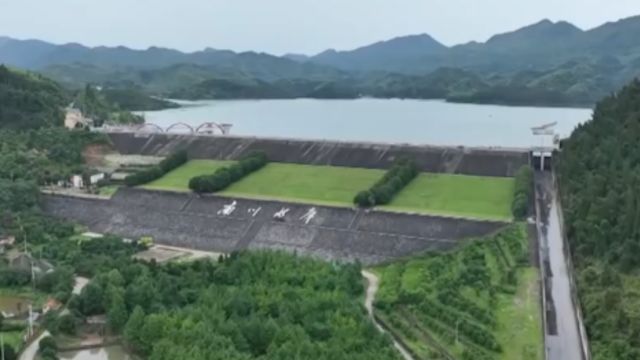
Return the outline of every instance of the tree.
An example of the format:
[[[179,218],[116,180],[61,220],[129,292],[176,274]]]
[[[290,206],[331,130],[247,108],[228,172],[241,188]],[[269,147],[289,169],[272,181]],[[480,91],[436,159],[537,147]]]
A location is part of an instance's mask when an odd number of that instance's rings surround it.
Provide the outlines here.
[[[92,281],[84,287],[79,297],[80,301],[80,310],[83,314],[87,316],[103,314],[104,310],[104,298],[103,300],[104,291],[99,285]]]
[[[111,302],[107,316],[109,326],[114,332],[119,333],[124,327],[127,323],[128,318],[128,314],[124,299],[122,296],[116,296],[110,300]]]
[[[144,311],[141,306],[136,306],[133,311],[130,317],[125,326],[124,331],[124,337],[127,343],[135,349],[139,350],[143,350],[142,335],[142,330],[145,324],[145,315]]]

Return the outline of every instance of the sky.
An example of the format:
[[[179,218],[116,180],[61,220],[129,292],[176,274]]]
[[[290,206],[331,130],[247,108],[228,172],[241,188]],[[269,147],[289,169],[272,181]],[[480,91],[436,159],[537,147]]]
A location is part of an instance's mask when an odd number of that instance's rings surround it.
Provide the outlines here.
[[[207,47],[240,51],[258,51],[276,54],[293,53],[314,54],[330,48],[346,50],[403,35],[427,33],[448,46],[471,41],[484,41],[494,34],[508,31],[546,19],[568,21],[584,29],[595,27],[609,21],[640,14],[640,0],[179,0],[0,0],[0,35],[23,39],[33,38],[58,43],[75,42],[91,46],[125,46],[142,49],[152,46],[168,47],[186,51],[196,51]]]

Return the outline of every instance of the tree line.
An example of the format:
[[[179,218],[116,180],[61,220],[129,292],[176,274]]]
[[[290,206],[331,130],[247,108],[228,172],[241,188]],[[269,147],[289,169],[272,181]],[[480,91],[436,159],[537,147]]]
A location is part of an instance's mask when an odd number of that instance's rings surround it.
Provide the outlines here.
[[[401,159],[396,162],[385,174],[382,179],[375,183],[370,189],[359,192],[354,199],[354,203],[361,207],[372,207],[378,205],[384,205],[390,203],[394,196],[412,181],[419,173],[419,169],[415,162],[411,159]]]
[[[254,151],[241,158],[238,162],[228,166],[220,168],[210,175],[202,175],[191,178],[189,182],[189,188],[196,193],[211,193],[220,191],[228,187],[234,183],[254,172],[264,167],[268,162],[267,154],[262,151]]]
[[[620,91],[602,100],[595,108],[592,120],[577,127],[569,139],[562,142],[556,163],[566,229],[576,270],[579,295],[594,360],[617,359],[640,360],[640,318],[636,310],[636,295],[640,289],[637,275],[640,268],[640,186],[640,152],[638,145],[640,138],[640,81],[636,80]]]
[[[533,195],[533,170],[528,166],[522,166],[517,172],[515,178],[514,196],[512,202],[512,213],[515,219],[522,220],[527,216],[529,208]]]

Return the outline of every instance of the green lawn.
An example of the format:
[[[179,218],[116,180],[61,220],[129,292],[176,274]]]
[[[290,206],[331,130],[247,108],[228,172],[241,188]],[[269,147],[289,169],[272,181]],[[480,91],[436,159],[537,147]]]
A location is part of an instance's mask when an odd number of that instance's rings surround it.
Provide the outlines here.
[[[432,174],[422,173],[394,198],[391,204],[383,207],[385,209],[403,211],[414,211],[426,213],[490,219],[497,219],[506,220],[511,219],[511,204],[514,188],[514,179],[510,178],[487,177],[444,174]]]
[[[539,298],[538,272],[536,268],[530,267],[522,269],[519,274],[518,289],[515,297],[500,294],[497,316],[500,325],[496,334],[501,343],[508,344],[501,355],[501,359],[506,360],[516,359],[529,360],[544,359],[542,346],[543,338],[541,325],[542,323]]]
[[[261,199],[270,199],[326,205],[352,206],[354,197],[359,191],[367,189],[384,175],[384,170],[277,163],[270,163],[265,167],[239,181],[220,193],[222,195]],[[510,178],[502,178],[423,173],[398,194],[391,204],[381,208],[389,210],[490,219],[507,220],[511,218],[510,207],[513,194],[514,180]],[[214,173],[216,169],[231,164],[231,161],[200,160],[192,160],[161,178],[143,186],[150,189],[188,191],[189,180],[195,176]]]
[[[224,195],[257,198],[272,199],[334,205],[349,206],[353,205],[353,199],[358,192],[371,186],[384,175],[384,171],[367,169],[340,167],[303,165],[278,163],[271,163],[262,169],[250,175],[236,183],[220,194]]]
[[[163,190],[189,191],[188,184],[190,179],[196,176],[210,174],[214,173],[219,168],[231,164],[233,161],[201,160],[191,160],[184,165],[170,172],[161,178],[143,186],[144,188]]]

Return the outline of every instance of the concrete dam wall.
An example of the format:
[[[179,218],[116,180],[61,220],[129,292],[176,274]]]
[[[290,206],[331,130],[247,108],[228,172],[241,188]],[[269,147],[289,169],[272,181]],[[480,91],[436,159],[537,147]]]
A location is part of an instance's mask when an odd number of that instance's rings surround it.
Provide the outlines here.
[[[507,224],[500,222],[480,221],[431,216],[415,215],[267,201],[228,198],[216,196],[200,196],[188,193],[175,193],[126,188],[121,188],[110,200],[92,199],[55,195],[44,195],[44,209],[50,215],[82,224],[97,232],[114,234],[135,239],[144,236],[153,236],[155,243],[218,252],[226,252],[245,249],[279,249],[329,260],[353,261],[358,260],[366,264],[374,264],[427,251],[450,249],[469,237],[480,237],[497,231]],[[283,219],[275,219],[274,214],[286,209]]]
[[[417,162],[423,171],[435,173],[452,173],[483,176],[512,177],[521,166],[529,164],[529,153],[525,150],[515,150],[451,147],[419,146],[395,144],[356,143],[329,141],[316,141],[260,138],[225,136],[203,136],[168,134],[116,133],[110,133],[109,136],[116,150],[123,154],[160,155],[167,155],[179,149],[187,149],[191,158],[206,159],[235,160],[254,150],[265,151],[272,162],[276,162],[386,169],[398,158],[411,157]]]

